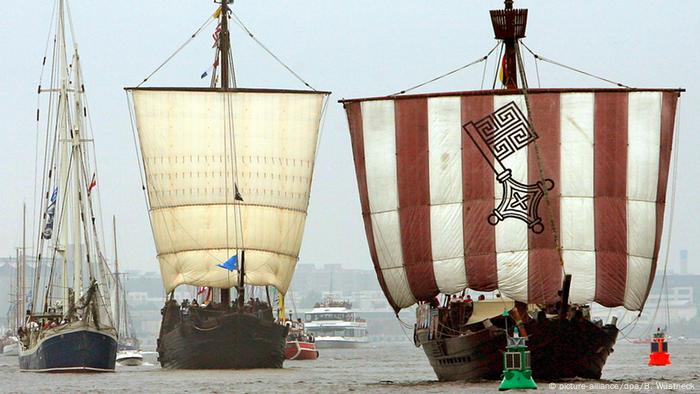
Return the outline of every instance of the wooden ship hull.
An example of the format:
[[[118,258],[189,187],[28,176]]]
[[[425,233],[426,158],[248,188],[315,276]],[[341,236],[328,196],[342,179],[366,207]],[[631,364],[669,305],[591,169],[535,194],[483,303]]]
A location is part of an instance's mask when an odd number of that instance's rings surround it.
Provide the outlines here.
[[[540,317],[524,323],[528,336],[528,346],[531,353],[531,362],[534,379],[557,380],[575,378],[600,379],[602,370],[608,357],[612,352],[618,333],[617,326],[610,324],[602,326],[583,318],[564,319]],[[497,317],[492,319],[493,325],[477,323],[468,328],[475,330],[466,335],[433,339],[429,339],[429,329],[416,329],[416,344],[422,347],[440,381],[477,380],[496,380],[501,378],[502,370],[502,357],[506,340],[502,317]]]
[[[157,348],[159,361],[163,368],[174,369],[240,369],[263,368],[282,368],[285,357],[285,347],[288,328],[274,322],[271,315],[261,314],[242,313],[232,310],[222,311],[202,309],[193,309],[187,314],[182,314],[177,303],[166,305]]]
[[[75,329],[63,329],[38,341],[36,345],[26,350],[19,350],[19,366],[21,371],[48,372],[113,372],[115,367],[117,347],[117,341],[114,335],[87,327],[83,327]]]

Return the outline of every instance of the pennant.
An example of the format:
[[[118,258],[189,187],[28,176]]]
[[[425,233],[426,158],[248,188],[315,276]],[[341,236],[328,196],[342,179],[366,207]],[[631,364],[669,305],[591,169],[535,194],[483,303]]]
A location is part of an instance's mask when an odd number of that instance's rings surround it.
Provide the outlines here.
[[[222,12],[222,7],[218,7],[212,15],[213,20],[214,19],[218,19],[220,16]]]
[[[238,269],[238,257],[237,255],[233,255],[225,262],[221,264],[218,264],[217,267],[224,268],[230,271],[233,271]]]
[[[87,188],[87,195],[90,196],[92,190],[96,185],[96,175],[94,172],[91,180]]]
[[[221,30],[221,25],[218,25],[214,32],[212,36],[214,40],[214,44],[213,44],[212,48],[215,48],[219,46],[219,42]]]
[[[56,187],[52,193],[50,200],[50,203],[46,210],[45,217],[46,221],[44,229],[42,232],[42,238],[47,240],[51,239],[52,235],[54,219],[56,203],[57,199],[58,188]]]
[[[506,54],[504,54],[502,58],[501,65],[499,69],[499,79],[504,87],[505,85],[506,87],[507,69],[507,65]]]
[[[235,197],[234,197],[236,201],[244,201],[241,194],[240,194],[239,190],[237,186],[238,185],[234,183],[235,195]]]

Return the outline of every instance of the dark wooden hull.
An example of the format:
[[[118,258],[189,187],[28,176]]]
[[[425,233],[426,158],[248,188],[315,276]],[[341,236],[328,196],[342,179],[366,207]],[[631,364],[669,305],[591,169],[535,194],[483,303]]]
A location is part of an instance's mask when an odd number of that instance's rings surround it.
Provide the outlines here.
[[[534,378],[550,381],[571,378],[600,379],[603,367],[614,346],[619,331],[614,325],[598,326],[585,319],[573,320],[544,319],[540,321],[532,319],[525,324],[528,335],[528,345],[531,352],[531,364]],[[466,335],[448,338],[428,339],[428,329],[419,329],[416,333],[416,340],[423,348],[439,380],[443,381],[474,380],[500,380],[503,366],[502,355],[505,348],[506,338],[503,330],[492,326]]]
[[[117,342],[114,336],[98,331],[86,329],[77,329],[67,332],[60,332],[44,339],[33,348],[28,350],[22,350],[19,355],[19,365],[21,371],[48,372],[109,372],[114,370],[115,366],[117,347]]]
[[[159,356],[158,360],[163,368],[180,369],[240,369],[263,368],[281,368],[285,357],[284,350],[288,328],[266,318],[261,318],[253,314],[226,311],[207,313],[206,320],[203,313],[193,313],[185,316],[167,312],[168,307],[166,306],[157,348]]]

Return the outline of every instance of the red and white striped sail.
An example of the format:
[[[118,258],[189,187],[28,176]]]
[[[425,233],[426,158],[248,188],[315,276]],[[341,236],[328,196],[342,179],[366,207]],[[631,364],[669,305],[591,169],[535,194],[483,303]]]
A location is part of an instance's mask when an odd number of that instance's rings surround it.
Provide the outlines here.
[[[371,256],[385,295],[396,310],[441,293],[452,293],[468,288],[479,291],[499,290],[503,295],[524,303],[555,303],[564,273],[572,274],[571,303],[599,303],[608,307],[623,306],[630,310],[642,310],[653,278],[660,242],[678,91],[666,90],[586,89],[551,90],[533,89],[526,96],[508,91],[485,91],[345,100],[364,221]],[[519,144],[517,135],[512,135],[515,148],[497,160],[497,154],[482,148],[463,125],[475,123],[513,102],[529,121],[536,139]],[[506,190],[498,179],[499,165],[508,170],[509,177],[523,185],[535,185],[543,181],[552,188],[542,195],[538,211],[541,227],[513,217],[505,217],[494,225],[488,219],[500,205],[515,206],[528,199]]]

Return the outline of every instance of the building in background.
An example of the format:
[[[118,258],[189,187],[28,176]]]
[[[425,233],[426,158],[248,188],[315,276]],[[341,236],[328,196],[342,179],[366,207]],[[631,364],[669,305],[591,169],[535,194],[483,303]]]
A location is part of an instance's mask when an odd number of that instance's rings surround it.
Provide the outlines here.
[[[374,271],[370,269],[348,269],[339,264],[298,264],[286,301],[286,309],[300,317],[317,303],[323,301],[324,294],[333,293],[352,303],[353,310],[368,322],[368,332],[371,341],[409,341],[412,328],[398,320],[383,294]],[[670,336],[700,337],[700,275],[688,273],[689,255],[687,250],[682,250],[677,261],[680,273],[669,273],[666,277],[666,291],[662,291],[663,278],[662,273],[664,267],[660,267],[643,314],[634,322],[636,314],[617,309],[611,310],[594,305],[592,314],[605,321],[616,315],[621,321],[620,328],[631,322],[626,332],[632,337],[644,336],[657,326],[664,326],[670,318]],[[140,339],[145,350],[155,349],[161,318],[160,312],[165,295],[158,272],[126,271],[125,286],[134,334]],[[7,312],[15,297],[10,292],[10,282],[15,280],[15,257],[0,258],[0,329],[7,326]],[[177,291],[179,298],[194,298],[194,288],[182,285]],[[403,322],[413,322],[413,308],[400,311],[400,317]],[[27,279],[32,280],[35,261],[28,257]],[[48,262],[44,262],[45,268],[49,267]]]

